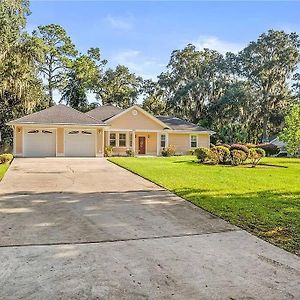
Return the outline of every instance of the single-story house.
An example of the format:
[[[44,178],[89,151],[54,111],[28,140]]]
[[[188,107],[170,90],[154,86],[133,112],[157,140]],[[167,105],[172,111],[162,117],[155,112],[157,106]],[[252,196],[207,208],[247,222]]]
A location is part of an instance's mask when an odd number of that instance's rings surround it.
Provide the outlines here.
[[[105,147],[109,145],[113,147],[113,154],[118,155],[125,155],[128,149],[139,155],[161,155],[161,151],[169,145],[174,145],[178,154],[185,154],[191,149],[202,146],[210,147],[210,136],[215,132],[175,117],[159,116],[154,116],[144,110],[140,107],[135,105],[127,109],[121,109],[112,105],[103,105],[85,113],[80,112],[65,105],[60,104],[9,122],[8,125],[12,126],[14,134],[13,144],[14,154],[20,157],[48,157],[63,156],[68,157],[72,156],[85,157],[103,156]]]

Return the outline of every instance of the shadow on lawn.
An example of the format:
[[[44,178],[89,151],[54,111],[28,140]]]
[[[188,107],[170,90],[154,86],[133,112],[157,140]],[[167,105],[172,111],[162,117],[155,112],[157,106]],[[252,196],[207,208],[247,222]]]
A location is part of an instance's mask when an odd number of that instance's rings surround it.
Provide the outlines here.
[[[177,189],[173,191],[180,196],[190,201],[196,205],[254,234],[272,243],[296,254],[300,256],[300,192],[280,192],[272,190],[268,190],[248,193],[233,193],[215,194],[211,191],[204,191],[200,189]]]

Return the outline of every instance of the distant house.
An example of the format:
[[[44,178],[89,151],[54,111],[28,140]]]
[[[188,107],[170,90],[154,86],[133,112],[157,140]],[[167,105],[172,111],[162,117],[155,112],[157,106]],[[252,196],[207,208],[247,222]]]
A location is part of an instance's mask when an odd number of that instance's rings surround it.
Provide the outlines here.
[[[103,105],[88,112],[83,113],[64,105],[57,105],[9,122],[13,128],[14,136],[14,154],[21,157],[76,156],[103,156],[105,147],[112,146],[114,155],[125,155],[128,148],[138,155],[161,155],[161,151],[169,145],[174,145],[178,154],[185,154],[191,149],[198,147],[210,147],[210,137],[214,132],[210,130],[172,116],[154,116],[136,105],[124,110],[111,105]]]

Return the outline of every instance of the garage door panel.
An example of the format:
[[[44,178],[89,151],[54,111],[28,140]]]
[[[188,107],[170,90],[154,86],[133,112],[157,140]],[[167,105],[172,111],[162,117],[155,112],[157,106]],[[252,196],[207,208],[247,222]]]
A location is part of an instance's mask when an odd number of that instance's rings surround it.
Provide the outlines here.
[[[95,156],[95,147],[96,143],[95,138],[95,131],[93,130],[92,130],[69,129],[65,131],[65,156],[86,157],[91,157]]]
[[[34,128],[25,130],[24,135],[24,157],[51,157],[56,156],[56,130],[52,129],[44,129]]]

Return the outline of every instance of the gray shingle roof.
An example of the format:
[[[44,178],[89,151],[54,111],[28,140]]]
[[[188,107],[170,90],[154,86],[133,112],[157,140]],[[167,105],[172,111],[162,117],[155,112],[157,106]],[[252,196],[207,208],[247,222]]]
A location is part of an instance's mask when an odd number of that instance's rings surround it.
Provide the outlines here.
[[[123,109],[119,108],[109,104],[105,104],[107,105],[100,106],[86,113],[87,115],[91,116],[96,119],[99,120],[103,121],[107,120],[112,117],[124,111]]]
[[[106,125],[106,124],[92,117],[74,109],[62,104],[59,104],[40,111],[20,118],[9,122],[8,124],[68,124],[73,125],[77,124],[84,125]]]
[[[193,131],[212,131],[208,129],[194,124],[178,118],[177,117],[167,116],[156,116],[156,118],[163,122],[167,125],[172,129],[174,130]]]

